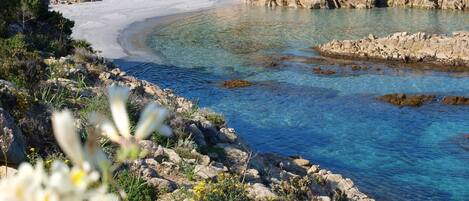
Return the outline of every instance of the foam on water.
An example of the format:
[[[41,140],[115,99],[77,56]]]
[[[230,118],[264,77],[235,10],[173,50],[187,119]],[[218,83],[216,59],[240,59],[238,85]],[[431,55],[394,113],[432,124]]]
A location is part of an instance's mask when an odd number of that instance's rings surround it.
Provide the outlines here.
[[[180,95],[199,101],[200,105],[223,113],[234,128],[258,151],[272,151],[284,154],[301,155],[326,168],[352,178],[362,190],[381,200],[469,200],[469,149],[461,134],[469,132],[469,107],[459,106],[446,106],[436,103],[416,108],[399,108],[376,100],[376,96],[388,93],[421,93],[469,95],[469,78],[442,73],[377,73],[343,74],[331,76],[317,76],[310,71],[316,64],[287,63],[275,69],[265,68],[251,61],[256,57],[277,54],[290,54],[315,57],[316,53],[306,48],[335,39],[351,39],[365,37],[371,33],[381,36],[397,31],[441,33],[448,33],[458,30],[469,30],[469,13],[444,11],[394,9],[352,10],[309,10],[254,8],[240,6],[212,10],[194,14],[171,24],[157,27],[148,39],[149,46],[163,58],[165,64],[147,64],[134,66],[126,70],[139,77],[173,89]],[[256,83],[253,87],[231,90],[220,88],[221,81],[235,78],[247,79]]]

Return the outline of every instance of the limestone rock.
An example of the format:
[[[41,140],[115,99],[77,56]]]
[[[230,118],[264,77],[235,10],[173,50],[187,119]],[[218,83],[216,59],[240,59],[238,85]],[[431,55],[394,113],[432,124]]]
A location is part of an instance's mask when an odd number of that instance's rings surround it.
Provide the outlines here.
[[[269,200],[275,200],[279,197],[277,195],[264,185],[260,183],[256,183],[254,184],[249,186],[248,191],[248,196],[254,200],[258,201]]]
[[[166,148],[163,148],[164,152],[164,155],[168,157],[170,161],[176,164],[178,164],[182,162],[182,159],[181,158],[174,150]]]
[[[412,106],[417,107],[429,102],[433,101],[435,99],[435,95],[416,95],[396,94],[389,94],[382,96],[378,97],[379,100],[383,101],[399,106]]]
[[[203,179],[213,179],[223,172],[227,172],[228,170],[223,164],[217,163],[213,163],[208,166],[202,165],[196,165],[194,171],[197,176]]]
[[[315,47],[323,56],[336,57],[343,57],[355,59],[374,59],[386,61],[395,61],[407,63],[421,63],[437,65],[432,69],[444,71],[469,71],[469,36],[468,32],[459,32],[455,33],[451,36],[443,35],[432,35],[421,32],[413,34],[405,32],[398,32],[386,37],[378,38],[372,38],[368,37],[360,40],[352,40],[334,41]]]

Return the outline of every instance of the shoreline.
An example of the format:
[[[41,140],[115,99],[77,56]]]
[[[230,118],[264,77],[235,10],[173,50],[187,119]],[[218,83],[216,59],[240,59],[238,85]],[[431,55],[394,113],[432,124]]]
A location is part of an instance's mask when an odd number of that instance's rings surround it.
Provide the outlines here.
[[[65,17],[75,21],[72,38],[85,40],[91,43],[94,49],[100,51],[99,55],[111,59],[120,59],[128,56],[122,46],[118,41],[121,33],[131,25],[138,22],[143,22],[149,19],[199,11],[219,6],[237,3],[235,0],[199,0],[195,1],[185,0],[176,0],[169,2],[157,0],[128,0],[124,1],[114,0],[102,0],[104,1],[82,3],[69,5],[55,5],[51,6],[51,10],[61,12]]]
[[[212,3],[210,6],[199,8],[192,8],[185,10],[176,10],[162,15],[158,15],[150,17],[142,17],[131,22],[128,20],[117,25],[117,27],[104,27],[95,34],[93,39],[109,36],[106,40],[96,43],[95,40],[89,40],[90,35],[82,34],[87,31],[87,27],[81,29],[83,25],[79,22],[75,28],[73,38],[78,39],[83,39],[89,41],[95,49],[101,51],[100,56],[113,60],[116,64],[121,65],[120,60],[130,61],[137,60],[142,63],[149,62],[161,62],[161,58],[157,58],[158,54],[152,54],[150,49],[145,43],[147,37],[154,29],[155,25],[163,25],[188,16],[198,12],[202,12],[206,10],[229,5],[236,5],[235,1],[229,0],[220,0],[216,1],[208,0]],[[333,198],[343,198],[349,200],[374,200],[359,190],[352,180],[339,174],[323,169],[318,165],[301,158],[296,158],[274,153],[256,153],[256,156],[250,161],[245,162],[254,169],[260,176],[263,180],[270,181],[268,187],[278,181],[287,181],[291,178],[298,176],[315,180],[318,180],[308,185],[308,191],[314,193],[312,196],[319,200],[329,200]],[[217,133],[226,133],[226,129],[236,140],[232,142],[220,142],[214,146],[222,147],[226,152],[230,152],[233,148],[247,154],[253,152],[251,148],[233,128],[221,128]],[[190,101],[173,94],[171,90],[164,89],[164,93],[169,93],[168,97],[172,97],[190,105],[194,103]],[[130,82],[141,82],[151,88],[158,88],[158,86],[136,78],[129,77]],[[270,176],[266,173],[262,172],[266,167],[279,172],[279,176]],[[126,75],[118,69],[114,69],[111,73],[115,73],[117,80],[122,80]],[[237,161],[229,168],[236,172],[239,165]],[[63,14],[67,17],[75,21],[80,15],[72,17]],[[68,6],[72,11],[74,6],[81,6],[78,4]],[[201,132],[197,130],[190,132],[202,133],[205,135],[203,128]],[[63,6],[54,6],[54,11],[59,7]],[[116,38],[114,42],[110,42],[112,38]],[[102,48],[106,44],[111,47]],[[96,2],[86,3],[87,6]],[[112,80],[113,75],[106,79]],[[289,167],[282,167],[284,163]],[[181,0],[185,3],[189,3],[185,0]],[[110,34],[117,29],[116,33]],[[117,44],[120,48],[115,48]],[[128,84],[126,80],[123,84]],[[256,185],[260,183],[253,182]],[[78,8],[76,12],[80,12]],[[239,159],[234,158],[235,161]]]

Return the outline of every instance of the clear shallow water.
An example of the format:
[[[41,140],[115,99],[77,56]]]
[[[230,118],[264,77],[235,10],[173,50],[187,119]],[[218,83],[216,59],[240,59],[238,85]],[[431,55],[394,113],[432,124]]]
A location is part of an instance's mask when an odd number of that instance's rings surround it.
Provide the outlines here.
[[[445,106],[436,103],[417,108],[400,108],[377,101],[376,96],[395,92],[469,95],[469,77],[433,72],[386,68],[385,64],[365,64],[385,69],[383,71],[347,72],[332,76],[318,76],[310,70],[317,66],[340,69],[339,65],[284,61],[274,68],[265,67],[258,61],[270,55],[318,56],[309,47],[335,39],[351,39],[365,37],[370,33],[381,36],[398,31],[442,33],[449,33],[456,30],[469,30],[469,13],[395,9],[353,10],[309,10],[250,8],[240,6],[212,10],[194,14],[167,25],[157,26],[148,39],[148,44],[157,55],[163,59],[163,64],[148,63],[133,65],[126,70],[139,77],[173,89],[181,95],[198,101],[200,105],[223,113],[234,128],[258,151],[272,151],[290,155],[302,155],[323,167],[351,178],[358,184],[361,190],[370,194],[379,200],[469,200],[469,141],[463,138],[463,133],[469,133],[469,107]],[[236,78],[254,81],[256,85],[246,88],[230,90],[221,88],[219,82]]]

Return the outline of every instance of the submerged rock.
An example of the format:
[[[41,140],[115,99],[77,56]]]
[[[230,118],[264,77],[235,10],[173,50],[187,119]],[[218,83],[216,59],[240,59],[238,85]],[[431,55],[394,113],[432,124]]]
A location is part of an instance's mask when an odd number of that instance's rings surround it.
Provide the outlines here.
[[[460,96],[447,96],[442,99],[442,103],[448,105],[469,105],[469,99],[468,97]]]
[[[357,40],[347,40],[339,41],[335,40],[331,42],[315,47],[323,56],[332,57],[343,57],[355,59],[366,59],[390,61],[397,61],[407,63],[417,63],[432,64],[438,66],[435,70],[462,72],[469,71],[469,32],[455,32],[452,36],[442,35],[432,35],[421,32],[413,34],[405,32],[400,32],[381,38],[377,38],[372,35],[366,38]]]
[[[401,106],[412,106],[417,107],[429,102],[433,101],[436,97],[433,95],[416,95],[396,94],[389,94],[382,96],[378,97],[379,100],[390,103],[394,105]]]
[[[250,82],[249,81],[236,79],[237,80],[228,80],[223,82],[223,87],[230,89],[236,88],[240,88],[252,86],[253,84]]]
[[[336,71],[333,70],[329,70],[325,69],[327,70],[322,69],[319,67],[315,68],[313,68],[313,72],[316,74],[321,75],[331,75],[336,74]]]

